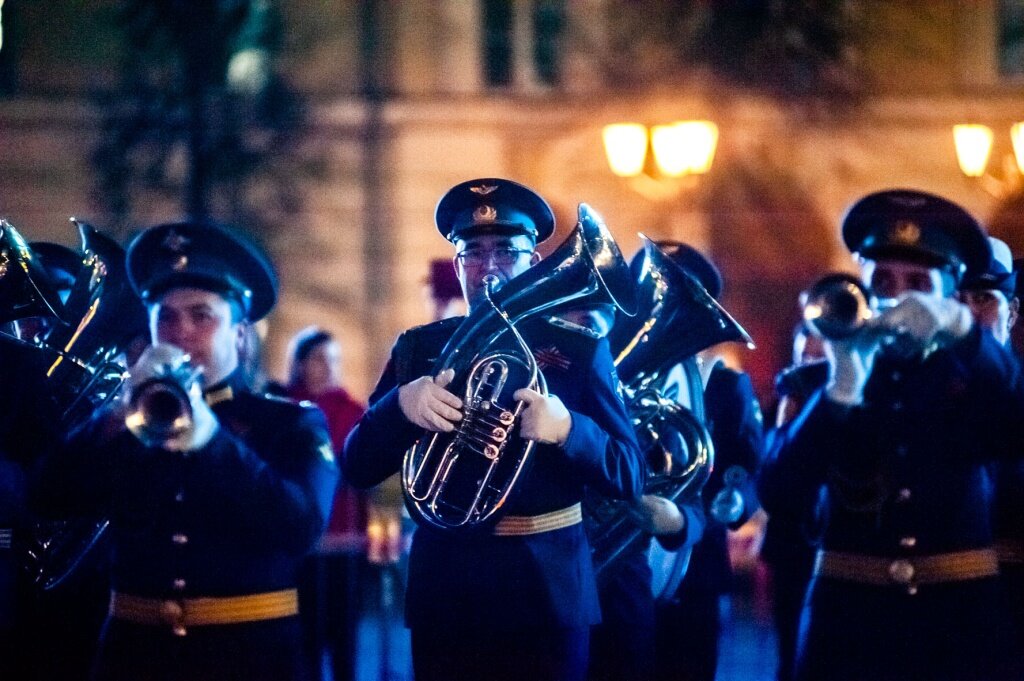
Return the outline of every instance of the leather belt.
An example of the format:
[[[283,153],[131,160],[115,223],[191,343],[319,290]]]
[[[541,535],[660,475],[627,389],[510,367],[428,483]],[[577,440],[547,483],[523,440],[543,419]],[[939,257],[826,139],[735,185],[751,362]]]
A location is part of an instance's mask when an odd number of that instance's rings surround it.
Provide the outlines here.
[[[0,550],[10,549],[12,545],[13,528],[0,528]]]
[[[999,563],[1003,563],[1017,565],[1024,565],[1024,540],[1003,538],[996,541],[995,548],[998,558]]]
[[[138,624],[170,626],[175,635],[184,636],[189,626],[219,625],[253,622],[287,617],[299,614],[297,589],[277,591],[230,597],[210,597],[163,600],[136,596],[112,591],[108,613],[113,617]]]
[[[894,558],[830,551],[818,551],[814,572],[816,576],[879,586],[897,585],[907,587],[908,593],[916,593],[917,585],[961,581],[994,576],[998,574],[998,563],[995,550],[990,548],[939,554]]]
[[[494,528],[493,534],[497,536],[524,536],[548,532],[572,526],[582,522],[582,512],[581,503],[577,503],[569,507],[536,516],[517,516],[507,515],[501,518]]]

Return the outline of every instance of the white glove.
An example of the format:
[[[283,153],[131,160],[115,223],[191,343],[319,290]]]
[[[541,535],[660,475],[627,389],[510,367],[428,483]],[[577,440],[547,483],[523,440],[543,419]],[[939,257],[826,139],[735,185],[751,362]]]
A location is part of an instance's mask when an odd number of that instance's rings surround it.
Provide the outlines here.
[[[512,395],[515,400],[525,402],[527,406],[520,414],[520,434],[523,438],[546,444],[564,445],[570,433],[572,422],[571,415],[559,398],[553,395],[545,395],[528,388],[521,388]]]
[[[832,341],[825,341],[823,345],[830,369],[830,377],[826,389],[826,396],[834,402],[848,406],[862,405],[864,388],[870,376],[880,345],[878,335],[869,333],[859,333],[848,339]]]
[[[454,370],[448,368],[436,377],[425,376],[401,386],[398,393],[399,405],[406,418],[412,423],[431,432],[452,432],[456,423],[462,419],[462,400],[444,388],[454,379]]]
[[[654,495],[643,495],[640,499],[632,508],[632,517],[639,527],[648,534],[657,535],[675,534],[683,529],[686,523],[686,518],[675,503],[665,498]]]
[[[952,298],[941,298],[915,291],[904,295],[894,307],[884,312],[872,325],[893,330],[911,337],[923,347],[929,345],[940,335],[955,340],[964,337],[970,331],[973,319],[969,307]]]
[[[189,356],[178,347],[166,343],[147,348],[131,369],[129,378],[126,384],[129,400],[133,398],[135,391],[150,381],[166,377],[170,383],[176,383],[186,389],[191,413],[191,420],[188,426],[170,438],[157,444],[165,449],[172,451],[186,452],[201,449],[212,439],[219,426],[218,420],[206,403],[195,373],[191,373],[188,366]],[[137,420],[135,413],[129,413],[127,420],[128,429],[149,447],[155,444],[148,441],[146,430]]]

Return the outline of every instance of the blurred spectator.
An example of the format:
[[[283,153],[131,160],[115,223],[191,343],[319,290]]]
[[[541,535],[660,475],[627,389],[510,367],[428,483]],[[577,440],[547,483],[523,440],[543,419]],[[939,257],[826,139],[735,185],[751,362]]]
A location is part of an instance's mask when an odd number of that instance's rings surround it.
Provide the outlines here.
[[[306,628],[307,649],[314,662],[313,670],[321,670],[324,652],[329,653],[333,681],[347,681],[354,678],[355,635],[358,613],[358,574],[367,521],[365,496],[341,481],[337,490],[327,530],[321,542],[320,551],[308,561],[300,589],[300,608]],[[316,403],[326,415],[334,449],[340,453],[348,433],[363,413],[364,405],[354,399],[341,385],[340,346],[330,333],[317,327],[308,327],[297,334],[290,344],[287,396],[297,400],[307,400]]]

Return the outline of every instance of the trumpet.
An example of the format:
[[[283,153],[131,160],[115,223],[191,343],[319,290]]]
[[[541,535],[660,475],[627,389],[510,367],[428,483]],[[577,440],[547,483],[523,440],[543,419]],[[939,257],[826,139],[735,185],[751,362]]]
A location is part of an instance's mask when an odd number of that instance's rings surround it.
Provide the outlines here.
[[[930,348],[924,345],[905,330],[878,323],[880,315],[898,303],[898,298],[877,298],[862,281],[852,275],[844,273],[834,273],[825,276],[800,295],[803,321],[810,332],[828,341],[850,340],[856,337],[878,341],[885,352],[891,355],[909,358],[915,355],[928,352]]]
[[[143,380],[131,390],[125,422],[129,430],[147,447],[163,446],[190,430],[193,425],[193,413],[191,403],[191,393],[198,388],[198,379],[200,371],[192,367],[189,355],[168,346],[156,346],[151,350],[155,355],[156,366],[151,376]]]

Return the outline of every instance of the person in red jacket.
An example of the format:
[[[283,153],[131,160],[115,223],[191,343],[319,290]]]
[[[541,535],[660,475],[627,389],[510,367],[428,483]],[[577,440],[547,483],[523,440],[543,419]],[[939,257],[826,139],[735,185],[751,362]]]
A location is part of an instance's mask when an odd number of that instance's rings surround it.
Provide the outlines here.
[[[299,591],[305,602],[300,610],[305,614],[307,647],[315,662],[314,669],[321,670],[324,652],[329,653],[333,680],[344,681],[354,678],[355,632],[357,621],[358,573],[366,526],[366,497],[341,480],[337,488],[328,526],[317,553],[312,556],[306,567],[305,588]],[[354,398],[341,386],[340,345],[330,333],[318,327],[310,327],[296,334],[290,345],[287,396],[294,400],[314,402],[326,416],[333,447],[340,451],[349,432],[365,411],[365,406]]]

